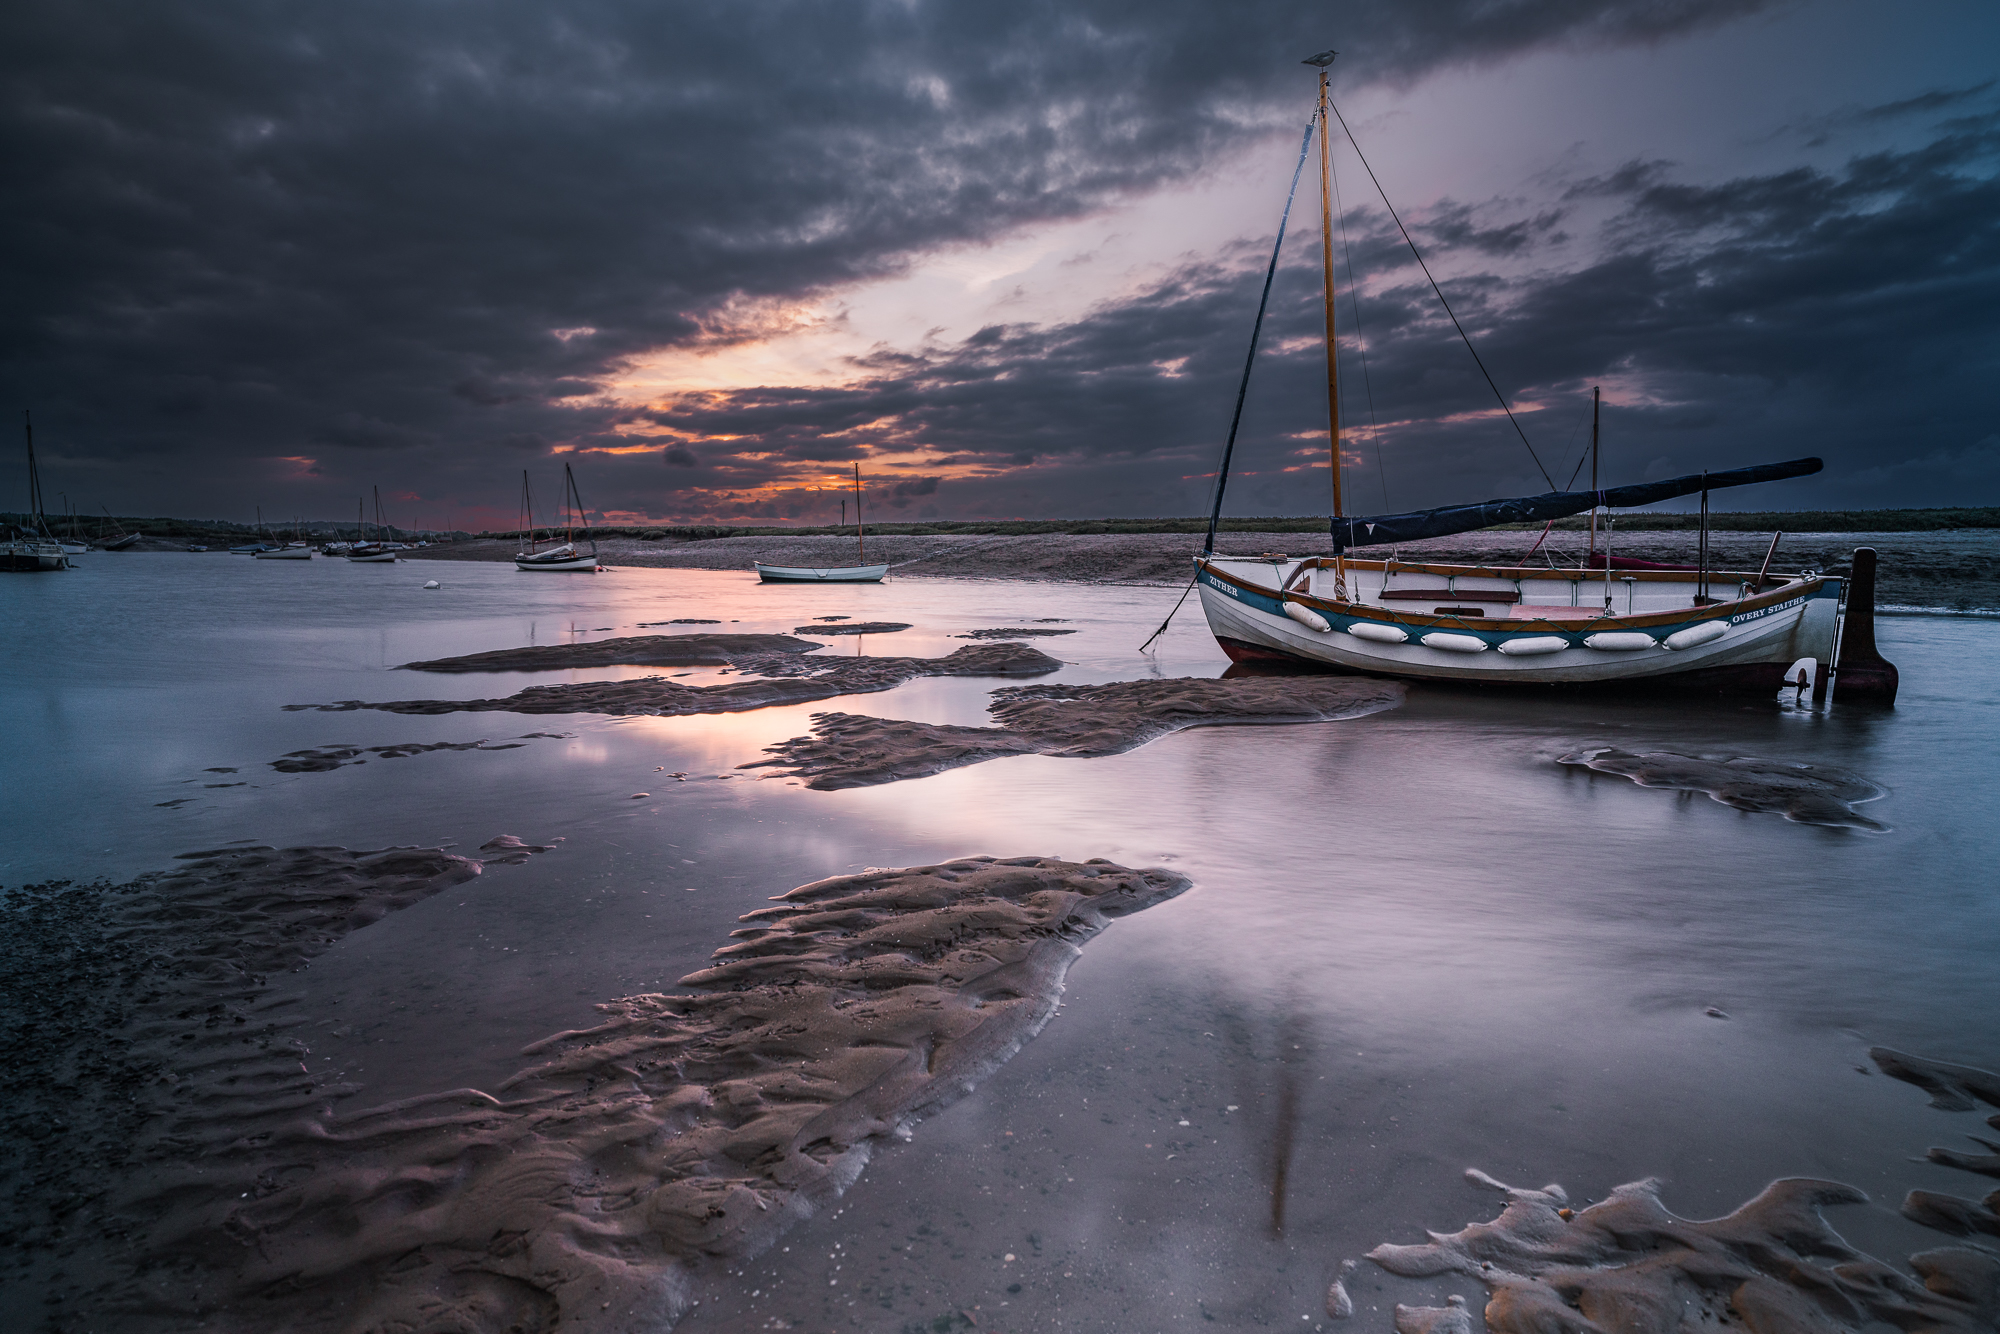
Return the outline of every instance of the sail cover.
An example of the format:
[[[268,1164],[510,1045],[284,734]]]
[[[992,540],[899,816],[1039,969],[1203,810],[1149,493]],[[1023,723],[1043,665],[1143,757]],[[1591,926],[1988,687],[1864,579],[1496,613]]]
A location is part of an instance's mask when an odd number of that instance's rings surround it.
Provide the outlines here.
[[[1541,522],[1578,514],[1600,505],[1613,508],[1637,507],[1702,491],[1802,476],[1820,472],[1824,464],[1816,457],[1710,473],[1697,474],[1597,491],[1552,492],[1530,497],[1505,499],[1391,515],[1337,518],[1331,521],[1336,549],[1448,536],[1503,524]]]

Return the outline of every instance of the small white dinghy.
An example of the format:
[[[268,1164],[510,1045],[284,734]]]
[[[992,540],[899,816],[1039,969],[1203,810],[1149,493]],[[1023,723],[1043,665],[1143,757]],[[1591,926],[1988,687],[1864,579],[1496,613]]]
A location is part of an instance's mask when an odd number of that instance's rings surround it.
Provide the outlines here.
[[[762,582],[791,582],[812,583],[821,582],[864,583],[881,582],[889,568],[888,563],[845,567],[825,568],[773,566],[755,562],[754,567]]]
[[[567,571],[594,570],[598,564],[598,556],[593,553],[579,553],[573,543],[565,543],[547,550],[534,553],[517,553],[514,560],[519,570]]]

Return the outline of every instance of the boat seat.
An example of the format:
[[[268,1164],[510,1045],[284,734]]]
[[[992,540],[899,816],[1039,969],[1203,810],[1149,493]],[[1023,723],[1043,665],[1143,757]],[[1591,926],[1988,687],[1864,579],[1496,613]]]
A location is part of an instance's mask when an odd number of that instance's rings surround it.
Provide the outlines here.
[[[1458,601],[1504,603],[1509,604],[1518,602],[1521,596],[1519,592],[1510,590],[1451,590],[1435,588],[1425,589],[1395,588],[1382,591],[1379,596],[1381,601],[1424,601],[1437,602]]]
[[[1597,605],[1559,605],[1531,604],[1514,606],[1509,613],[1514,618],[1551,620],[1594,620],[1608,615],[1601,603]]]

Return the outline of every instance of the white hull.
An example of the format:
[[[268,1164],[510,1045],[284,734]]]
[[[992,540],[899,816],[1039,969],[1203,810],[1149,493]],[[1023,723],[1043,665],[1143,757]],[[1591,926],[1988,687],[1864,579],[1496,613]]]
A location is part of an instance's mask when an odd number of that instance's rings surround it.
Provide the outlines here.
[[[1603,613],[1604,576],[1578,571],[1346,562],[1349,600],[1333,597],[1333,569],[1302,570],[1300,561],[1213,558],[1199,562],[1198,589],[1212,631],[1233,660],[1295,659],[1363,673],[1412,679],[1493,683],[1580,684],[1677,679],[1724,689],[1776,689],[1789,666],[1803,657],[1827,664],[1834,653],[1841,581],[1817,576],[1774,576],[1762,593],[1743,597],[1752,576],[1711,574],[1712,593],[1727,600],[1697,607],[1692,573],[1650,571],[1614,572],[1611,587],[1615,614]]]
[[[762,582],[807,583],[866,583],[881,582],[890,566],[884,564],[826,568],[772,566],[758,563],[753,566]]]
[[[398,559],[393,552],[382,552],[359,555],[349,555],[345,558],[352,563],[393,563]]]
[[[530,557],[518,556],[514,559],[518,569],[530,571],[593,571],[598,568],[598,558],[592,554],[578,557],[570,557],[552,561],[543,561]]]
[[[264,560],[308,560],[315,554],[309,547],[288,547],[280,549],[253,553],[255,559]]]
[[[58,570],[72,567],[68,553],[57,542],[38,540],[0,541],[0,570],[23,572]]]

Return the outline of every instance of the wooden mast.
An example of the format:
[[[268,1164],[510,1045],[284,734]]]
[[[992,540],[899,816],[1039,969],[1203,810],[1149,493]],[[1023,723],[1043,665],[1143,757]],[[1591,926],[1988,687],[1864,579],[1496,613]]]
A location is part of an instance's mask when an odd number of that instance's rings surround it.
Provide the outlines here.
[[[1322,245],[1332,504],[1334,527],[1344,514],[1339,393],[1337,366],[1335,290],[1332,254],[1330,172],[1330,137],[1328,133],[1329,70],[1335,51],[1313,58],[1319,69],[1319,93],[1317,120],[1321,147]],[[1338,545],[1335,555],[1335,599],[1345,601],[1344,545]]]
[[[1318,115],[1321,149],[1322,243],[1325,308],[1325,327],[1333,513],[1335,519],[1344,516],[1342,476],[1340,412],[1336,354],[1335,290],[1331,240],[1330,152],[1328,132],[1329,72],[1323,65],[1319,73],[1319,98]]]
[[[1591,489],[1594,494],[1599,491],[1599,422],[1601,399],[1601,387],[1593,387],[1593,415],[1591,445],[1591,462],[1592,466]],[[1595,561],[1595,543],[1599,506],[1593,505],[1591,512],[1588,564]]]
[[[855,506],[857,529],[857,539],[860,564],[866,565],[865,548],[865,536],[862,522],[861,505],[861,484],[858,467],[858,460],[853,464],[854,472]]]

